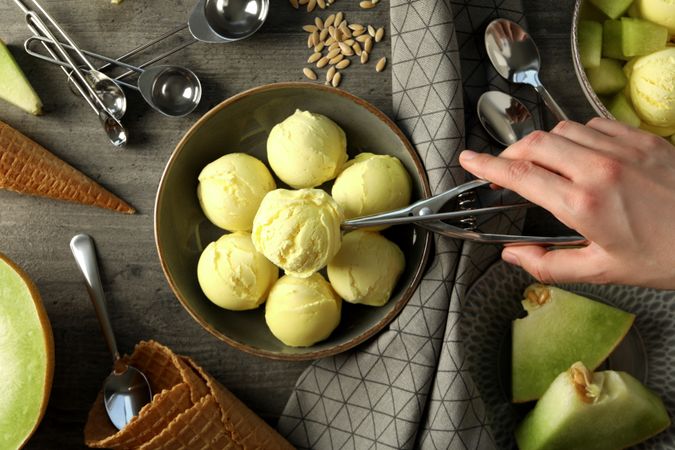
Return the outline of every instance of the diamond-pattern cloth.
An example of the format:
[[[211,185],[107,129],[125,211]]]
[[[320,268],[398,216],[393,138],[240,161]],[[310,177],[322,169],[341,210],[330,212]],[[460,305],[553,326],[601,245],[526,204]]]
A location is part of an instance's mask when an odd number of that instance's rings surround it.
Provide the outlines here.
[[[457,324],[461,317],[461,304],[467,288],[498,255],[499,248],[472,244],[436,236],[434,259],[415,293],[397,318],[378,336],[350,352],[316,361],[301,375],[279,421],[278,429],[298,448],[325,449],[415,448],[430,449],[445,448],[455,450],[496,448],[483,402],[464,365],[462,340]],[[485,26],[494,18],[503,17],[524,23],[521,0],[391,0],[392,90],[394,118],[415,146],[425,165],[433,195],[466,181],[467,174],[458,164],[458,155],[466,146],[478,151],[497,152],[485,135],[474,112],[477,99],[485,90],[496,89],[516,95],[533,111],[538,107],[532,91],[510,85],[495,73],[484,53],[483,35]],[[517,234],[523,216],[498,215],[480,228]]]

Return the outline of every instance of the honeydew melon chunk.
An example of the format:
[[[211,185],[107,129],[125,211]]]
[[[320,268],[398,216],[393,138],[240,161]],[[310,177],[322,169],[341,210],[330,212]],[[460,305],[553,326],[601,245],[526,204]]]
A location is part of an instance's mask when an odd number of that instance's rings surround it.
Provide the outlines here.
[[[606,20],[603,24],[602,51],[602,56],[607,58],[622,59],[624,60],[629,59],[623,54],[622,39],[622,26],[620,20]]]
[[[666,28],[646,20],[624,17],[621,18],[622,34],[622,50],[624,55],[628,57],[646,55],[665,48],[669,35]]]
[[[645,122],[641,122],[640,128],[651,133],[661,137],[667,137],[675,134],[675,126],[669,127],[663,127],[651,125]]]
[[[636,18],[642,18],[639,8],[639,6],[640,0],[635,0],[628,9],[626,13],[629,17]]]
[[[49,396],[54,365],[53,350],[53,339],[50,326],[37,289],[25,273],[0,253],[0,441],[0,450],[14,450],[22,447],[36,429],[45,411]]]
[[[42,102],[11,54],[5,44],[0,39],[0,99],[4,100],[16,106],[33,115],[40,115],[42,112]]]
[[[634,315],[605,304],[571,293],[556,287],[533,284],[524,291],[525,298],[522,302],[528,316],[513,321],[512,348],[512,398],[514,402],[526,402],[540,398],[554,379],[562,372],[566,370],[576,361],[581,361],[590,368],[595,369],[602,363],[628,332],[634,320]]]
[[[667,28],[671,36],[675,36],[675,3],[671,0],[636,0],[640,15],[645,19]]]
[[[602,37],[603,29],[601,24],[595,21],[581,20],[578,26],[578,40],[580,57],[583,67],[588,68],[599,67],[602,51]]]
[[[623,72],[621,64],[618,60],[602,58],[598,67],[586,69],[586,74],[591,86],[598,95],[608,95],[613,94],[624,88],[627,83],[627,78]]]
[[[615,19],[621,16],[628,9],[631,4],[633,0],[590,0],[597,8],[606,14],[609,18]]]
[[[670,419],[661,399],[633,377],[625,372],[609,371],[592,373],[581,363],[577,363],[556,378],[534,408],[517,428],[515,434],[519,450],[614,450],[628,447],[643,441],[668,428]]]
[[[639,117],[633,108],[630,102],[623,93],[619,92],[611,99],[607,105],[609,111],[618,121],[636,127],[640,127],[641,121]]]

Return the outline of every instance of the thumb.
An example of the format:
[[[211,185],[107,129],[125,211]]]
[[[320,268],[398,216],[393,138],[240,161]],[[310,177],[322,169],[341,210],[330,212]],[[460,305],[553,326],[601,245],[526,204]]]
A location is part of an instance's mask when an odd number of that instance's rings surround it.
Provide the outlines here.
[[[593,252],[589,247],[569,249],[560,249],[550,250],[540,246],[528,245],[524,246],[514,246],[506,247],[502,253],[502,258],[507,262],[521,267],[542,283],[581,282],[600,282],[604,264],[599,264]]]

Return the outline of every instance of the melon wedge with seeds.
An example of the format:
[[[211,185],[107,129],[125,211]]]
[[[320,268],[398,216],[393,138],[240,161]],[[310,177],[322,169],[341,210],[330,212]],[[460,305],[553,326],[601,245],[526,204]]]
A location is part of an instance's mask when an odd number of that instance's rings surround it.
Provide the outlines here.
[[[613,307],[555,287],[533,284],[524,291],[525,299],[521,302],[528,314],[523,318],[514,320],[512,331],[512,398],[514,402],[526,402],[540,398],[554,379],[562,372],[566,370],[576,361],[581,361],[591,369],[597,368],[607,357],[626,335],[635,319],[634,315]]]
[[[515,434],[519,450],[616,450],[632,446],[649,438],[668,428],[670,419],[661,399],[632,376],[624,372],[606,371],[593,373],[578,361],[557,377],[534,408],[517,428]]]
[[[7,258],[0,254],[0,377],[2,384],[0,391],[0,450],[14,450],[23,446],[36,429],[46,409],[51,387],[54,365],[54,348],[51,328],[36,287],[25,273]]]

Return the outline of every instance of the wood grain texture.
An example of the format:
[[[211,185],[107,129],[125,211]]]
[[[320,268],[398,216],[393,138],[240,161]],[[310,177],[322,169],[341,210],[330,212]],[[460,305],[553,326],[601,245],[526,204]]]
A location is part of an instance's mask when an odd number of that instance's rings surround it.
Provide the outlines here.
[[[190,355],[251,408],[273,423],[279,414],[297,377],[307,364],[269,361],[235,351],[208,334],[186,313],[171,293],[160,269],[153,238],[153,208],[155,192],[164,165],[179,138],[200,115],[230,95],[261,84],[280,81],[300,81],[309,54],[302,25],[312,23],[314,14],[293,10],[285,0],[272,0],[270,18],[260,32],[248,41],[221,45],[195,44],[168,61],[191,67],[203,79],[204,99],[197,111],[183,119],[164,118],[145,105],[137,94],[129,93],[130,108],[124,120],[131,133],[131,144],[124,150],[116,150],[108,144],[95,117],[84,103],[70,93],[61,70],[28,57],[21,48],[28,34],[22,15],[11,1],[0,2],[0,38],[6,41],[45,103],[45,116],[34,118],[8,105],[0,103],[0,118],[28,135],[136,207],[139,212],[130,218],[92,208],[0,192],[0,250],[21,265],[37,282],[53,326],[56,346],[56,368],[51,400],[45,419],[27,448],[32,449],[83,449],[83,427],[88,409],[109,370],[109,357],[90,303],[67,245],[72,235],[85,231],[96,239],[112,321],[122,350],[129,351],[140,339],[155,339],[182,354]],[[116,7],[105,0],[43,0],[44,5],[84,48],[116,56],[184,22],[195,0],[128,0]],[[542,50],[545,83],[572,117],[582,120],[591,115],[572,70],[568,40],[573,0],[524,0],[531,30]],[[374,62],[389,54],[389,36],[376,47],[368,65],[354,64],[345,71],[341,87],[371,102],[390,114],[390,69],[375,75]],[[343,10],[350,21],[388,27],[388,2],[382,2],[374,9],[362,11],[355,0],[338,0],[331,11]],[[551,221],[539,218],[531,223],[547,226]],[[171,43],[188,38],[185,33]]]

